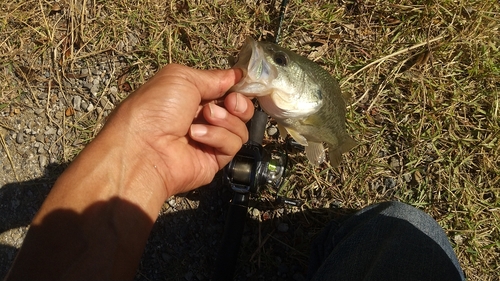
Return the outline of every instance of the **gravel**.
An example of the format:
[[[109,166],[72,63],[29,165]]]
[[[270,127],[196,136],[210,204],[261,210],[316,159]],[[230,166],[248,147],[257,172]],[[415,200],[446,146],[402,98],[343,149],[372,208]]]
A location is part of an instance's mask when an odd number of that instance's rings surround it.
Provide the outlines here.
[[[0,280],[5,275],[14,257],[24,238],[28,225],[56,179],[71,158],[83,147],[85,142],[91,135],[85,131],[90,129],[110,112],[119,101],[115,96],[122,95],[117,86],[117,77],[105,73],[112,67],[120,71],[125,67],[116,57],[95,57],[96,64],[92,64],[92,59],[87,59],[84,63],[75,62],[73,73],[80,74],[79,78],[66,78],[60,87],[51,87],[51,93],[47,92],[47,81],[55,76],[49,71],[40,72],[41,78],[32,81],[31,88],[20,88],[19,102],[12,102],[12,108],[0,110],[1,125],[0,132],[4,137],[8,155],[4,147],[0,147],[0,207]],[[17,81],[16,72],[5,70],[11,81]],[[43,68],[42,65],[27,65],[25,66]],[[105,68],[98,71],[89,71],[89,69]],[[84,131],[75,130],[74,124]],[[95,107],[100,101],[103,107]],[[112,99],[104,95],[113,95]],[[66,111],[71,107],[75,111]],[[110,90],[104,91],[111,84]],[[82,117],[84,111],[87,115]],[[104,64],[98,63],[105,60]]]
[[[126,93],[122,92],[117,84],[117,77],[111,74],[110,69],[117,69],[112,73],[121,73],[128,65],[118,58],[98,57],[80,64],[76,61],[73,73],[80,74],[80,78],[68,78],[62,89],[54,86],[48,94],[45,80],[41,79],[32,85],[33,92],[23,89],[26,93],[22,98],[17,111],[4,110],[0,112],[4,127],[0,127],[0,132],[4,137],[12,163],[2,147],[0,155],[0,252],[0,279],[4,277],[25,237],[30,222],[58,177],[72,158],[94,134],[92,130],[108,115]],[[222,187],[219,181],[214,184],[182,197],[170,198],[164,206],[151,233],[135,280],[209,280],[224,230],[224,220],[232,192]],[[240,249],[239,268],[235,280],[302,280],[305,274],[307,261],[304,256],[313,237],[329,219],[307,220],[308,216],[318,217],[321,211],[315,210],[314,214],[291,212],[285,208],[275,206],[270,210],[268,204],[257,202],[249,209],[243,236],[244,246]],[[395,182],[383,178],[377,180],[376,186],[393,187]],[[268,135],[276,135],[278,131],[275,126],[268,128]],[[76,111],[69,115],[64,113],[70,106]],[[52,73],[43,73],[45,79],[53,78]],[[137,40],[132,34],[129,40]],[[259,262],[271,260],[280,262]],[[257,272],[256,263],[261,267]],[[17,79],[12,72],[12,80]]]

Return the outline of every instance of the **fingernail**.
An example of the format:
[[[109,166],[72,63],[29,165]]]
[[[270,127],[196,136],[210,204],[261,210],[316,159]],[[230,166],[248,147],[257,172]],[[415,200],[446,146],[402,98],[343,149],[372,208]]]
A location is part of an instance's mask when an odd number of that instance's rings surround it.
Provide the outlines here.
[[[240,113],[242,113],[247,110],[248,105],[243,95],[239,93],[236,93],[237,97],[236,98],[236,103],[234,111]]]
[[[223,119],[227,116],[227,111],[223,108],[212,103],[209,103],[210,114],[212,118]]]
[[[191,134],[191,136],[199,137],[204,136],[207,132],[207,126],[200,124],[192,124],[190,128]]]

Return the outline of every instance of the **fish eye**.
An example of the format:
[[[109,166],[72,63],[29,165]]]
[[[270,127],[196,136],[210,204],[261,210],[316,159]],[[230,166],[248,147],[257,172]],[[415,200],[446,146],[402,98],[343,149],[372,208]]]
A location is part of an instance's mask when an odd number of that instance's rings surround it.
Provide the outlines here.
[[[288,59],[285,53],[281,52],[276,52],[273,56],[273,60],[277,65],[282,66],[286,66],[288,63]]]

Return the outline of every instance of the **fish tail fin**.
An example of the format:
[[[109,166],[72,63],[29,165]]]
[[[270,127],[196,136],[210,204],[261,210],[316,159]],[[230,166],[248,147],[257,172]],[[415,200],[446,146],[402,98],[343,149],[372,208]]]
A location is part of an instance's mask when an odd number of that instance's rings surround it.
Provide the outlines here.
[[[358,144],[357,143],[354,139],[349,136],[342,142],[342,144],[336,148],[333,148],[330,144],[329,147],[329,157],[330,163],[334,168],[338,167],[340,163],[342,160],[342,154],[349,151],[354,147]]]
[[[325,150],[323,145],[320,141],[319,143],[315,142],[308,142],[308,144],[305,148],[306,155],[311,164],[315,166],[318,166],[325,161]]]

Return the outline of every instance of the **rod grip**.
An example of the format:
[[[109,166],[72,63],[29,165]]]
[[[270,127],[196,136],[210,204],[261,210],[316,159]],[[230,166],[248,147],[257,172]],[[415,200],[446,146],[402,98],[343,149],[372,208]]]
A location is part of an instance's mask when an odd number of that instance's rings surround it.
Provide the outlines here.
[[[268,118],[268,115],[264,112],[260,110],[256,110],[253,117],[252,118],[248,123],[249,139],[248,143],[261,146],[263,141],[265,131]]]
[[[238,257],[241,240],[243,234],[245,218],[247,211],[249,194],[236,193],[229,207],[220,248],[216,261],[215,268],[212,280],[215,281],[228,281],[233,280],[235,270]]]

